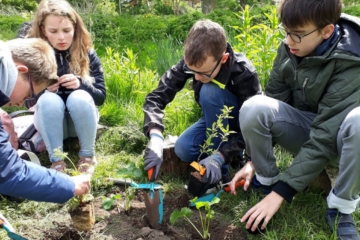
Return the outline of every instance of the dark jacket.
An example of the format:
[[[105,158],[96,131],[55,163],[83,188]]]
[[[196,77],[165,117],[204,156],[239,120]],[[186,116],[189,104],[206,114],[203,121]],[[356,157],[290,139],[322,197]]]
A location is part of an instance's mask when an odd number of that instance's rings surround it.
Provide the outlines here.
[[[106,94],[105,86],[104,81],[103,69],[101,65],[100,60],[95,51],[92,49],[88,52],[90,63],[90,76],[94,78],[95,82],[92,84],[85,82],[82,78],[78,76],[79,80],[81,81],[81,85],[78,89],[84,90],[90,94],[94,100],[95,105],[99,106],[103,104],[105,100]],[[55,50],[56,59],[58,68],[57,75],[60,77],[65,74],[69,74],[69,50],[61,51]],[[66,102],[68,96],[72,92],[76,90],[70,89],[60,86],[57,94]]]
[[[20,159],[15,149],[13,149],[9,141],[9,135],[5,132],[0,119],[0,194],[16,197],[26,198],[31,200],[48,202],[61,203],[65,202],[74,196],[75,185],[70,177],[55,170],[50,170],[30,162]],[[9,98],[0,91],[0,107],[9,101]]]
[[[177,92],[181,91],[189,78],[193,78],[192,87],[194,90],[195,100],[199,102],[199,93],[203,83],[195,79],[194,75],[185,73],[184,67],[185,63],[182,57],[179,62],[166,72],[162,77],[157,88],[147,95],[143,107],[145,117],[143,130],[145,135],[149,136],[149,129],[156,128],[162,131],[164,130],[163,120],[164,113],[163,111],[168,103],[170,103],[174,98]],[[245,100],[256,94],[261,93],[261,88],[255,68],[249,60],[242,54],[234,52],[229,43],[226,50],[229,54],[229,57],[226,63],[222,65],[218,74],[214,79],[225,85],[226,88],[238,98],[240,107]],[[226,162],[229,162],[230,160],[239,150],[244,148],[244,143],[240,132],[240,128],[236,129],[232,129],[239,133],[230,137],[228,142],[224,144],[220,150],[223,154]]]
[[[311,56],[303,58],[299,64],[289,52],[289,48],[282,42],[278,51],[266,90],[267,95],[287,103],[294,107],[303,111],[310,111],[317,114],[311,125],[310,138],[302,147],[289,168],[282,174],[279,182],[272,189],[290,202],[296,192],[303,190],[323,169],[331,160],[337,159],[336,137],[341,124],[349,112],[360,105],[360,44],[360,19],[343,13],[338,23],[340,31],[340,35],[335,42],[326,52],[319,56]]]
[[[104,103],[106,96],[106,90],[104,84],[104,80],[103,69],[101,65],[100,60],[95,51],[91,49],[88,54],[89,54],[90,66],[90,76],[96,80],[92,85],[86,82],[79,76],[77,76],[81,83],[80,87],[78,89],[86,90],[92,97],[96,106],[100,106]],[[57,75],[60,77],[65,74],[69,74],[69,66],[68,62],[69,58],[68,50],[63,51],[59,51],[55,49],[55,54],[58,68]],[[70,94],[77,89],[68,89],[60,85],[57,93],[65,102]],[[24,104],[28,108],[29,108],[35,105],[38,99],[46,89],[45,89],[31,99],[27,99]]]

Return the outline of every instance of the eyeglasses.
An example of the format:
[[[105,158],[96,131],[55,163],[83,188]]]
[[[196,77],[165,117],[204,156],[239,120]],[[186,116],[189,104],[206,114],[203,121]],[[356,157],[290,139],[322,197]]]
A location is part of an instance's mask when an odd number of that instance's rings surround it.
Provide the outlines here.
[[[28,71],[28,79],[31,91],[31,93],[28,98],[28,99],[35,98],[36,95],[35,94],[33,85],[30,74]]]
[[[198,74],[203,77],[208,78],[210,78],[212,74],[213,74],[215,70],[219,65],[222,59],[222,56],[218,61],[216,65],[213,70],[212,70],[210,74],[207,74],[199,72],[192,70],[189,68],[188,67],[185,63],[184,66],[185,71],[184,72],[188,74]]]
[[[293,41],[297,43],[301,43],[301,39],[304,37],[309,35],[314,32],[318,30],[319,29],[316,29],[308,33],[301,35],[296,34],[296,33],[289,32],[281,25],[283,24],[279,24],[278,27],[279,32],[286,38],[288,37],[286,36],[290,36],[290,37]]]

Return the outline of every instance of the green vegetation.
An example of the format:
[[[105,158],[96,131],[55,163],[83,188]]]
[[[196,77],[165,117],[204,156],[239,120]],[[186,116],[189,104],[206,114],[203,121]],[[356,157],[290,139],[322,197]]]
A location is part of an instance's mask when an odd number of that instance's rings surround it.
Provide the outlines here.
[[[210,239],[210,235],[209,228],[211,220],[214,219],[214,214],[215,214],[214,210],[211,209],[211,206],[220,202],[220,199],[216,197],[211,200],[211,202],[208,201],[204,202],[197,201],[197,197],[189,201],[195,204],[196,209],[198,209],[199,217],[201,225],[202,231],[201,233],[200,231],[190,219],[190,217],[193,213],[193,211],[189,208],[185,207],[180,210],[180,211],[176,209],[172,212],[170,216],[170,220],[171,224],[174,224],[178,219],[183,218],[194,227],[199,234],[202,238],[203,239]],[[206,212],[205,217],[200,209],[204,208]]]

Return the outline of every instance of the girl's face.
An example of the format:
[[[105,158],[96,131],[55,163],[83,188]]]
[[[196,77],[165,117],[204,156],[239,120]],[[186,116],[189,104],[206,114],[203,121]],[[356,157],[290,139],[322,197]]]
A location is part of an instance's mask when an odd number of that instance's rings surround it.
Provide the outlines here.
[[[46,18],[41,29],[43,33],[46,37],[49,42],[52,46],[54,48],[58,50],[67,50],[71,45],[73,41],[74,35],[74,27],[72,23],[68,18],[58,16],[50,15],[46,17]]]

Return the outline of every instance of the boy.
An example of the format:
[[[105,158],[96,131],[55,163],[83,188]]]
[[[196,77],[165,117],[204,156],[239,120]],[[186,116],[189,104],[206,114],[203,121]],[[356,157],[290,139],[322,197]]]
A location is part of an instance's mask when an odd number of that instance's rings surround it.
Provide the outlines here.
[[[177,64],[167,71],[162,77],[157,88],[147,95],[143,108],[145,116],[144,125],[144,134],[151,139],[145,152],[145,171],[155,166],[155,179],[159,171],[160,166],[163,160],[163,138],[162,134],[164,127],[162,120],[164,115],[163,111],[166,106],[185,85],[189,78],[193,78],[192,86],[194,90],[195,99],[202,109],[202,117],[194,124],[184,131],[175,143],[175,152],[180,159],[186,162],[196,161],[199,157],[204,159],[199,163],[205,165],[207,171],[203,181],[214,185],[223,178],[223,182],[229,182],[228,173],[228,163],[244,146],[238,123],[238,112],[244,101],[252,96],[261,92],[257,74],[253,65],[243,54],[235,53],[229,43],[227,43],[224,29],[217,23],[207,20],[200,20],[195,23],[188,34],[184,47],[184,55]],[[238,132],[230,137],[228,142],[223,145],[213,157],[213,161],[209,161],[211,156],[200,156],[200,147],[206,140],[206,129],[211,127],[225,106],[234,107],[230,115],[234,119],[224,119],[223,126],[229,125],[229,129]],[[220,138],[212,139],[213,149],[217,148],[221,142]]]
[[[18,39],[9,41],[5,43],[0,41],[0,106],[21,106],[26,99],[39,93],[55,81],[57,81],[57,67],[54,52],[50,45],[46,41],[34,38],[35,39]],[[0,120],[0,194],[16,197],[26,198],[32,200],[59,203],[64,203],[75,195],[81,195],[88,192],[90,187],[89,176],[84,176],[71,177],[54,170],[50,170],[27,161],[21,160],[18,156],[16,150],[12,148],[8,140],[9,136],[5,131]]]
[[[243,190],[247,190],[251,182],[252,187],[259,188],[269,194],[242,217],[241,222],[247,221],[246,228],[255,231],[260,222],[264,220],[261,229],[265,228],[268,222],[280,207],[284,199],[290,203],[296,193],[303,190],[324,168],[328,164],[339,164],[339,175],[327,199],[326,221],[330,229],[337,228],[337,236],[342,239],[360,239],[353,219],[350,214],[354,212],[359,201],[360,183],[360,149],[358,145],[360,138],[360,46],[360,19],[347,15],[341,15],[341,0],[284,0],[280,7],[281,26],[278,28],[284,33],[285,39],[280,45],[265,92],[267,96],[257,96],[245,102],[240,111],[240,127],[244,137],[247,152],[252,159],[237,173],[231,183],[231,189],[235,195],[234,183],[243,177],[246,182]],[[281,174],[276,165],[276,160],[273,154],[273,141],[295,155],[292,165]]]

